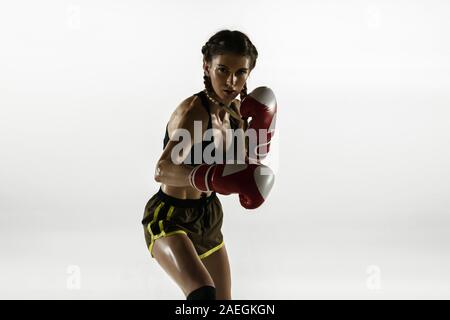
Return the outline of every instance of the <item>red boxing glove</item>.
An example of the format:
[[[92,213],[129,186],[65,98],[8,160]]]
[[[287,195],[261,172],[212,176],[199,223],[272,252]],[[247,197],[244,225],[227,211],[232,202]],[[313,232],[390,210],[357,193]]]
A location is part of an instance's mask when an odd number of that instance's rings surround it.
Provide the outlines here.
[[[274,174],[270,168],[264,165],[252,164],[221,164],[211,165],[203,164],[194,168],[189,175],[190,184],[196,189],[203,192],[210,191],[214,191],[221,194],[228,195],[234,193],[239,194],[240,202],[243,207],[247,209],[254,209],[260,206],[268,196],[273,185],[274,181]]]
[[[267,156],[270,148],[270,142],[275,132],[276,117],[277,109],[277,103],[273,91],[267,87],[258,87],[252,91],[249,95],[244,98],[240,106],[240,112],[243,119],[252,118],[252,119],[249,123],[249,129],[254,129],[256,134],[256,141],[253,142],[250,134],[249,155],[249,159],[257,162]],[[260,130],[265,130],[260,133]]]

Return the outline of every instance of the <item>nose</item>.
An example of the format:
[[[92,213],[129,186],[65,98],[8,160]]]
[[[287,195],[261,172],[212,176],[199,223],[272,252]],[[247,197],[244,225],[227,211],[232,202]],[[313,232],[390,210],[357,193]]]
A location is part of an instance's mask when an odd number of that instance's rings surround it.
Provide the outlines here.
[[[234,87],[235,83],[236,83],[236,79],[235,75],[230,73],[230,74],[227,79],[227,82],[226,82],[229,87]]]

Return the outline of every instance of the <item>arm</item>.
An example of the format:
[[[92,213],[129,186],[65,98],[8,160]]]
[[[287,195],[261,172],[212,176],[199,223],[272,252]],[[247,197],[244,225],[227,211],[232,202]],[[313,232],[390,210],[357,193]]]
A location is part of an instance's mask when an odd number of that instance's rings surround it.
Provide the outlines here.
[[[202,130],[204,130],[206,113],[202,109],[197,107],[191,103],[191,105],[185,107],[186,111],[182,114],[174,131],[170,136],[170,139],[156,165],[154,178],[157,182],[172,186],[181,187],[191,186],[190,185],[188,177],[193,167],[182,164],[182,163],[189,153],[189,151],[193,144],[199,142],[194,140],[194,121],[202,121]],[[190,139],[176,139],[182,133],[188,135]]]
[[[274,182],[274,175],[269,167],[259,164],[200,164],[190,171],[189,178],[189,182],[192,187],[201,192],[205,192],[214,191],[224,195],[239,194],[240,203],[244,208],[251,209],[258,208],[265,201],[269,194]],[[240,124],[240,128],[246,129],[244,120],[239,119]]]

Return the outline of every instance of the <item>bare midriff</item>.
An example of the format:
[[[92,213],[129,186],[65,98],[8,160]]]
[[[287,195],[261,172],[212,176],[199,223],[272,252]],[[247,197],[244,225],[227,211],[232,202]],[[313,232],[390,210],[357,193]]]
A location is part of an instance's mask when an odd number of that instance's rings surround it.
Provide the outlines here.
[[[172,197],[174,197],[180,199],[200,199],[201,197],[202,192],[199,191],[191,187],[178,187],[161,184],[161,190],[166,194]],[[206,192],[207,196],[211,196],[212,192]]]

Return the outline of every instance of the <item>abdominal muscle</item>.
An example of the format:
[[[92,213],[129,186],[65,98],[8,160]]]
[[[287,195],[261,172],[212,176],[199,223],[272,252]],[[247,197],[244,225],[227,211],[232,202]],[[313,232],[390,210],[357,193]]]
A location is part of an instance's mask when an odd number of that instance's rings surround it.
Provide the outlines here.
[[[165,184],[161,184],[161,190],[166,194],[173,197],[180,199],[200,199],[201,197],[202,192],[200,192],[192,187],[186,186],[188,187],[180,187],[170,186]],[[211,196],[212,192],[206,192],[207,196]]]

